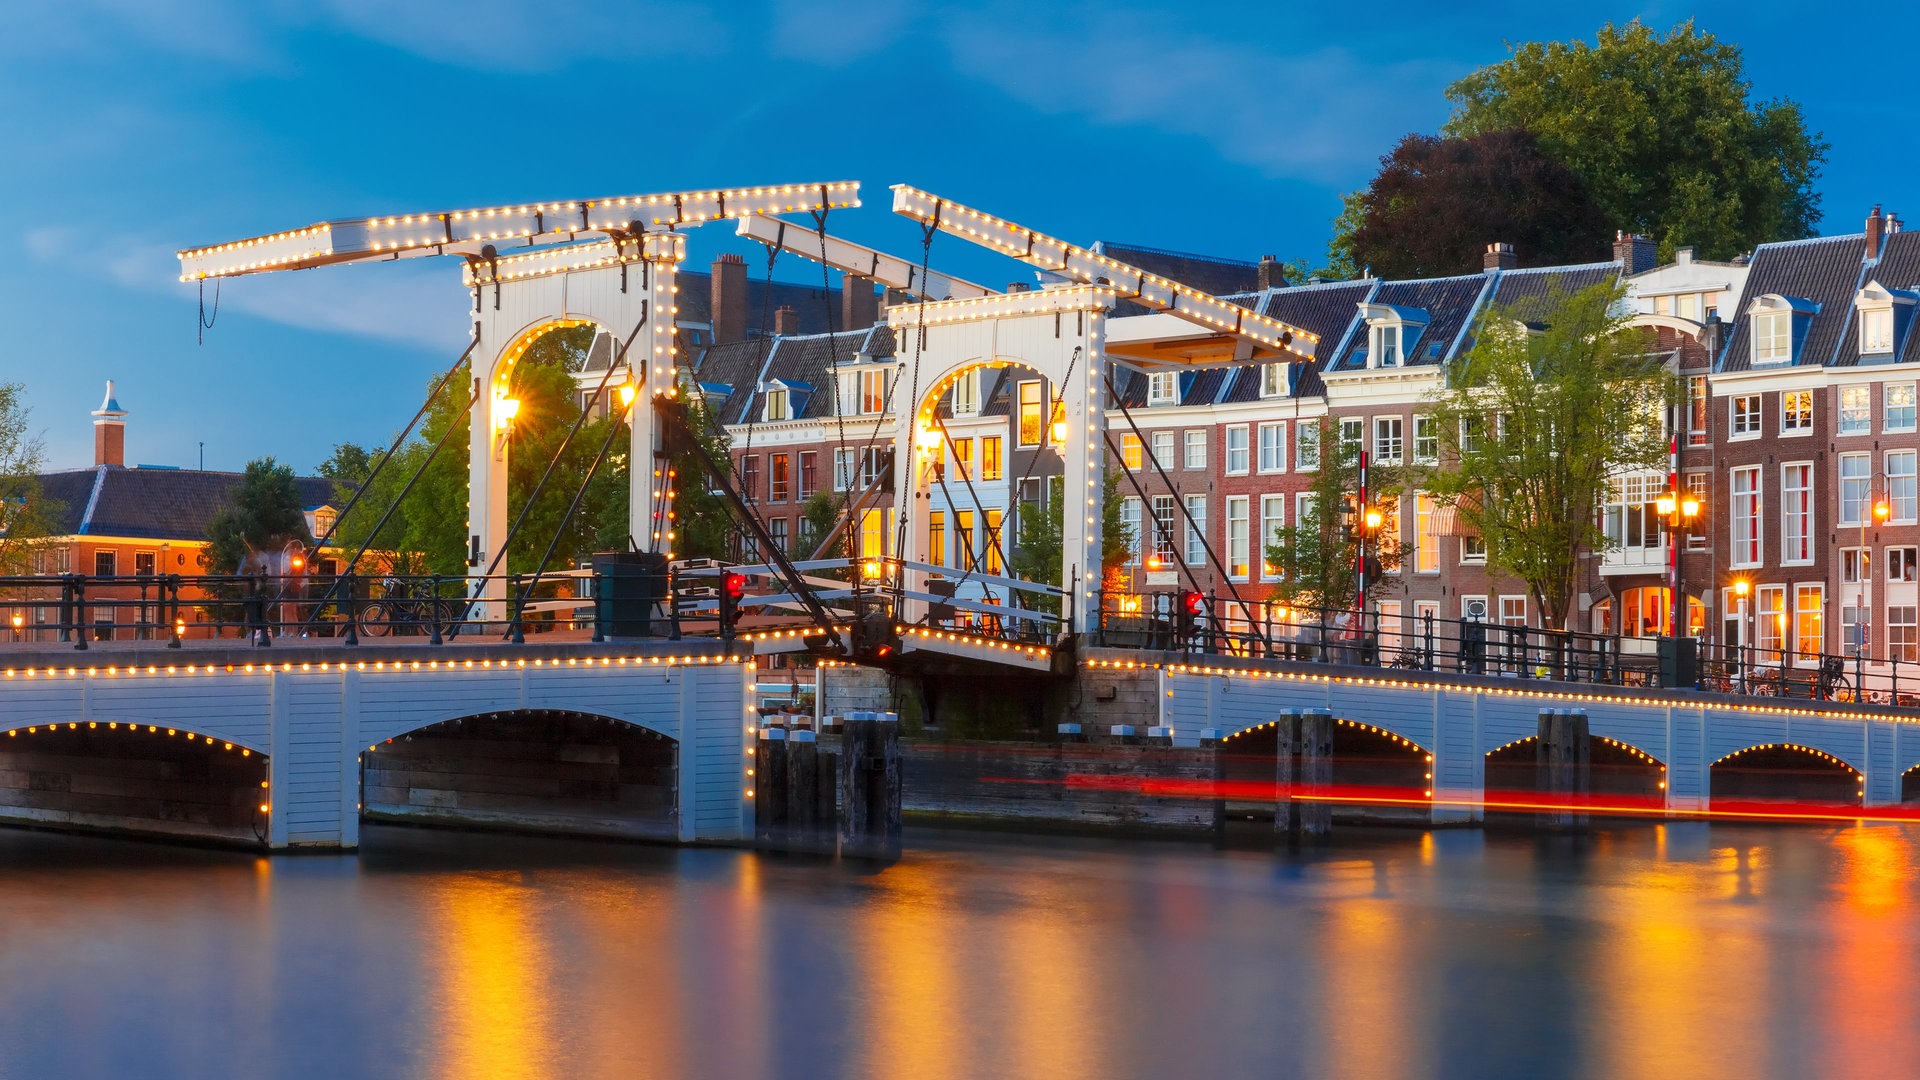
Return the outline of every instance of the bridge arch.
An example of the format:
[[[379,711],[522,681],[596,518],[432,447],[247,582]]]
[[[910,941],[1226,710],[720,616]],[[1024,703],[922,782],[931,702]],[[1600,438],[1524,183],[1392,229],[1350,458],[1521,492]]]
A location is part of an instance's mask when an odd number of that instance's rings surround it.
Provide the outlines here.
[[[0,769],[22,780],[0,789],[0,820],[57,828],[79,828],[253,845],[266,843],[273,797],[268,754],[227,737],[155,723],[94,719],[14,724],[0,738]]]
[[[222,732],[216,733],[188,728],[153,717],[123,716],[113,719],[101,719],[97,713],[88,719],[72,719],[63,714],[46,713],[9,716],[0,725],[8,740],[49,731],[91,731],[201,743],[265,760],[270,751],[264,734]]]
[[[1668,764],[1631,742],[1589,732],[1588,741],[1588,793],[1599,802],[1624,800],[1622,807],[1647,808],[1664,805],[1668,782]],[[1538,734],[1519,737],[1484,753],[1484,789],[1491,801],[1503,794],[1544,794],[1539,785],[1536,762],[1539,742]]]
[[[1899,801],[1905,803],[1920,801],[1920,764],[1916,764],[1903,771],[1900,778]]]
[[[1424,816],[1427,808],[1422,803],[1433,798],[1433,754],[1430,748],[1388,728],[1363,721],[1335,718],[1333,725],[1332,786],[1351,797],[1350,807],[1364,807],[1370,816],[1402,817],[1410,811]],[[1277,777],[1280,719],[1243,727],[1222,738],[1219,751],[1229,792],[1240,793],[1241,810],[1250,811],[1271,801],[1251,797],[1272,787]]]
[[[1709,763],[1709,795],[1716,805],[1726,801],[1756,800],[1859,804],[1864,800],[1865,773],[1844,758],[1807,744],[1783,741],[1751,745],[1727,753]]]

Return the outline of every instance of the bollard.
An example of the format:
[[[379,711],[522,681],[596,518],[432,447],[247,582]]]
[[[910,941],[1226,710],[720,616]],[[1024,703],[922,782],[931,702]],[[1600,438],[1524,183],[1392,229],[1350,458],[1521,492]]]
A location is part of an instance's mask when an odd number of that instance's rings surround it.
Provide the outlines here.
[[[898,859],[901,849],[901,814],[902,768],[897,717],[894,713],[858,712],[849,717],[845,724],[839,768],[841,802],[843,809],[840,833],[841,849],[846,854],[873,858]]]
[[[1537,713],[1536,786],[1540,794],[1559,806],[1580,806],[1585,804],[1590,792],[1590,750],[1588,717],[1582,709],[1546,709]],[[1555,809],[1538,814],[1538,824],[1553,829],[1582,829],[1588,824],[1588,814],[1579,809]]]
[[[795,850],[816,850],[821,846],[820,823],[817,812],[818,748],[815,733],[809,729],[789,730],[786,741],[786,768],[788,846]]]
[[[1290,844],[1325,842],[1331,832],[1332,805],[1324,799],[1331,789],[1333,720],[1329,709],[1283,709],[1276,723],[1276,788],[1275,833],[1286,835]]]
[[[756,842],[763,847],[784,847],[787,841],[788,823],[788,800],[786,730],[776,727],[763,727],[757,753],[755,793]]]

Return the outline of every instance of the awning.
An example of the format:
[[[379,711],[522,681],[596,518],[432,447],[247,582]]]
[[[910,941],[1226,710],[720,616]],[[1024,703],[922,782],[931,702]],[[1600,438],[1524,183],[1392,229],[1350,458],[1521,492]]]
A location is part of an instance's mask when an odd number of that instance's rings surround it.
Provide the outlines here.
[[[1479,531],[1470,524],[1460,512],[1463,505],[1469,509],[1477,510],[1480,504],[1477,497],[1465,496],[1456,504],[1445,504],[1436,506],[1432,512],[1431,527],[1434,534],[1439,536],[1460,537],[1479,537]]]

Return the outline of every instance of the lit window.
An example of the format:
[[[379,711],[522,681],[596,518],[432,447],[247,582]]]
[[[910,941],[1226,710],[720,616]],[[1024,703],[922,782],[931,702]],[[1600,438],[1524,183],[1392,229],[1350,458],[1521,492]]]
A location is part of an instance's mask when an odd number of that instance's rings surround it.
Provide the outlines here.
[[[928,519],[929,538],[927,562],[933,565],[943,566],[948,565],[947,556],[946,514],[942,511],[930,511]]]
[[[1246,496],[1233,496],[1226,499],[1227,549],[1227,574],[1235,580],[1246,580],[1250,575],[1250,499]]]
[[[1781,429],[1783,434],[1811,434],[1813,427],[1813,393],[1809,390],[1781,392]]]
[[[1795,587],[1794,604],[1794,647],[1796,662],[1816,661],[1824,648],[1824,584],[1800,584]]]
[[[1002,447],[1003,439],[999,436],[986,436],[981,438],[981,480],[986,481],[998,481],[1003,479]]]
[[[765,405],[764,420],[769,422],[790,419],[789,406],[789,391],[784,388],[776,388],[768,391],[765,398]]]
[[[1414,522],[1416,556],[1414,569],[1416,573],[1433,573],[1439,570],[1439,546],[1438,537],[1434,530],[1435,499],[1427,493],[1417,493],[1415,497]]]
[[[1018,384],[1018,445],[1023,446],[1038,446],[1042,441],[1043,436],[1042,409],[1042,384],[1037,381],[1028,381]]]
[[[1286,524],[1286,497],[1282,495],[1266,495],[1261,498],[1262,576],[1271,581],[1279,576],[1277,568],[1268,560],[1270,556],[1267,549],[1281,545]]]
[[[1004,565],[1002,559],[1005,543],[1002,533],[1004,512],[997,508],[990,508],[985,511],[987,535],[984,555],[985,573],[992,575],[1000,575],[1004,573]]]
[[[784,453],[770,454],[769,483],[769,500],[776,502],[786,501],[791,495],[791,482],[790,455]]]
[[[1838,433],[1843,435],[1866,434],[1870,432],[1871,398],[1871,387],[1867,385],[1844,386],[1839,389],[1839,418]]]
[[[1143,468],[1143,446],[1139,436],[1130,432],[1121,434],[1121,455],[1123,467],[1131,471],[1137,472]]]
[[[1152,502],[1153,520],[1153,550],[1159,566],[1162,570],[1171,568],[1175,556],[1174,543],[1174,530],[1176,505],[1172,495],[1155,495]]]

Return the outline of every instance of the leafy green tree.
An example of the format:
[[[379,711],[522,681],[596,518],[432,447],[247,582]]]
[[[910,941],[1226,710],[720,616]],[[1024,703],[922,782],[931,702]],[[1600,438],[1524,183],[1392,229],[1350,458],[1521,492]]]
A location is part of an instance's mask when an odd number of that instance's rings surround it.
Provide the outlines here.
[[[47,546],[49,534],[56,526],[64,506],[46,497],[37,476],[44,466],[44,448],[41,440],[31,434],[24,387],[16,383],[0,383],[0,574],[21,575],[31,572],[33,554]]]
[[[1651,234],[1666,253],[1679,245],[1694,245],[1704,258],[1725,259],[1765,242],[1809,236],[1821,218],[1815,187],[1828,145],[1807,127],[1800,105],[1788,99],[1751,102],[1741,51],[1684,21],[1663,36],[1637,20],[1601,28],[1595,42],[1520,43],[1505,61],[1475,71],[1447,88],[1454,111],[1442,134],[1459,138],[1517,129],[1533,133],[1543,151],[1572,168],[1614,227]]]
[[[1310,497],[1294,525],[1280,530],[1277,543],[1266,546],[1266,561],[1281,573],[1273,598],[1290,606],[1346,609],[1354,607],[1358,586],[1359,533],[1348,527],[1345,510],[1348,500],[1357,501],[1360,483],[1360,445],[1340,440],[1332,423],[1322,420],[1302,422],[1315,424],[1319,463],[1307,488]],[[1404,481],[1400,468],[1368,467],[1369,505],[1383,510],[1384,522],[1376,534],[1367,538],[1368,552],[1382,572],[1370,576],[1368,595],[1385,586],[1385,573],[1400,566],[1401,552],[1396,515],[1390,508],[1398,505]]]
[[[1022,505],[1019,513],[1017,535],[1007,557],[1011,576],[1060,587],[1062,581],[1063,509],[1063,483],[1060,477],[1051,477],[1046,486],[1046,496],[1040,503]],[[1121,477],[1117,470],[1109,469],[1106,475],[1103,504],[1102,533],[1102,588],[1110,579],[1123,578],[1136,541],[1135,532],[1124,516],[1124,500],[1119,487]]]
[[[844,495],[829,491],[821,491],[810,497],[803,506],[794,551],[802,558],[811,558],[832,531],[840,524],[845,502]],[[844,551],[823,553],[824,558],[844,557]]]
[[[311,541],[293,468],[268,457],[249,462],[241,479],[230,494],[228,505],[219,509],[207,525],[208,548],[203,557],[209,572],[218,574],[236,573],[249,551],[275,549],[294,539],[310,545]]]
[[[687,448],[670,461],[675,474],[675,507],[677,539],[673,548],[677,558],[728,559],[737,525],[733,509],[711,480],[704,460],[710,460],[723,468],[730,468],[729,442],[714,408],[689,380],[683,380],[681,393],[688,403],[688,420],[705,454]],[[807,510],[810,522],[813,506],[810,500]],[[624,518],[619,531],[625,533]],[[808,546],[803,542],[797,550],[803,550]]]
[[[1424,482],[1440,504],[1455,506],[1459,517],[1485,540],[1489,566],[1510,573],[1528,586],[1548,626],[1565,627],[1585,552],[1605,550],[1594,512],[1616,471],[1665,469],[1668,445],[1659,420],[1674,394],[1674,380],[1648,348],[1643,332],[1628,325],[1624,284],[1597,284],[1572,295],[1554,293],[1532,309],[1496,308],[1477,320],[1474,346],[1457,362],[1427,405],[1440,443],[1440,464],[1429,470]]]
[[[1508,129],[1452,139],[1408,134],[1382,162],[1381,170],[1343,216],[1333,245],[1353,264],[1370,268],[1375,277],[1416,278],[1478,272],[1486,243],[1496,241],[1513,243],[1524,265],[1556,265],[1605,259],[1613,227],[1571,168],[1541,152],[1530,132]]]

